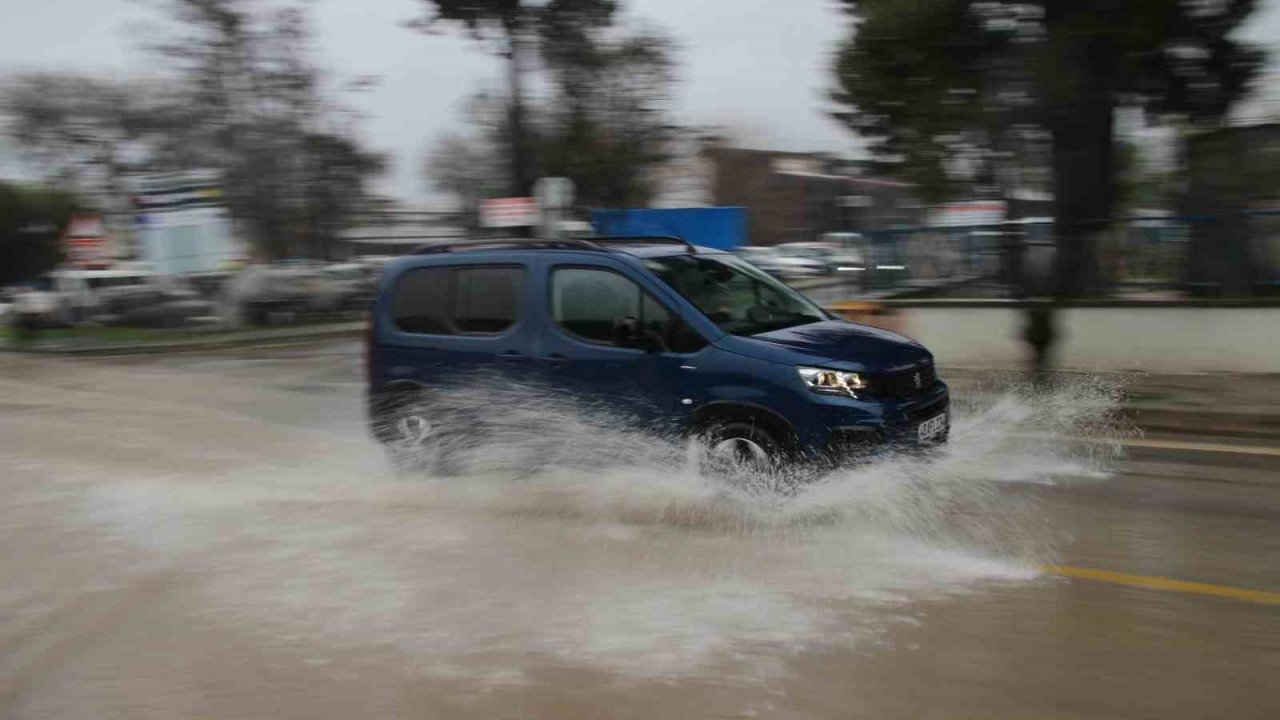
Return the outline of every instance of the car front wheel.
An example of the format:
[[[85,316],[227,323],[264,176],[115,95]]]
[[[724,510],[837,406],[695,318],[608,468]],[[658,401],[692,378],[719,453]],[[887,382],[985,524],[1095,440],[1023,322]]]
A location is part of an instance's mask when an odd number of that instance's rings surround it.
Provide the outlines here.
[[[772,432],[749,420],[719,421],[700,434],[702,449],[701,468],[705,475],[729,480],[739,486],[757,487],[778,476],[784,459],[784,448],[780,441]]]

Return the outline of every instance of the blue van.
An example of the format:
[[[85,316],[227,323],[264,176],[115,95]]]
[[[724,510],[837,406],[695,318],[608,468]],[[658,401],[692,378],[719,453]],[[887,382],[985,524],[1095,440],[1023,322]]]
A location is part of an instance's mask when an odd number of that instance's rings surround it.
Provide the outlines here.
[[[791,288],[729,253],[697,247],[673,238],[558,240],[473,241],[426,247],[389,265],[380,282],[368,332],[368,399],[372,432],[395,453],[429,444],[444,425],[421,399],[441,387],[457,387],[471,378],[498,375],[547,386],[594,404],[613,405],[654,433],[702,437],[713,456],[754,463],[839,458],[887,443],[930,444],[946,441],[949,428],[948,388],[936,375],[932,355],[919,343],[899,335],[836,318]]]

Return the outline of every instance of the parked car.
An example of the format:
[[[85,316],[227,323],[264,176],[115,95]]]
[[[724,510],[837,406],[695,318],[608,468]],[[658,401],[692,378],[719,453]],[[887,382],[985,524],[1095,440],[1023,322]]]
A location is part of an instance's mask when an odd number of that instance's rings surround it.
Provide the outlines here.
[[[140,286],[109,288],[101,291],[96,312],[88,319],[106,325],[137,327],[167,328],[183,326],[204,318],[213,319],[214,303],[201,298],[199,294],[174,281],[170,281],[149,286]]]
[[[749,246],[738,248],[735,252],[756,267],[778,278],[793,279],[816,277],[826,274],[825,263],[811,258],[785,254],[776,247]]]
[[[782,283],[733,254],[655,239],[651,241],[494,242],[435,246],[391,264],[379,284],[367,342],[369,414],[373,433],[399,459],[440,442],[458,420],[431,416],[431,393],[493,372],[535,379],[594,404],[615,405],[653,431],[698,435],[705,440],[711,458],[773,468],[782,461],[832,458],[884,443],[935,443],[946,439],[949,425],[948,388],[935,374],[933,357],[922,345],[903,336],[838,319]]]
[[[372,301],[378,271],[362,263],[335,263],[322,268],[321,273],[329,282],[326,294],[335,306],[335,311],[365,310]]]
[[[144,289],[155,288],[161,279],[145,265],[123,265],[114,268],[89,270],[73,268],[60,268],[49,273],[50,289],[55,296],[61,320],[67,324],[88,320],[93,316],[103,311],[104,293],[121,289]]]
[[[58,295],[52,291],[52,282],[47,276],[14,290],[8,320],[10,324],[23,332],[64,327],[68,324],[63,312],[62,314]]]
[[[776,246],[776,252],[783,257],[805,259],[821,266],[820,274],[829,276],[844,273],[864,273],[867,269],[865,258],[855,242],[843,243],[832,241],[821,241],[817,242],[806,242],[788,243]],[[858,234],[840,234],[860,238]]]
[[[834,273],[841,274],[864,273],[868,271],[867,254],[863,251],[868,242],[861,233],[827,233],[824,237],[823,243],[828,249],[828,260]]]
[[[325,277],[319,263],[298,261],[285,261],[277,263],[245,266],[227,285],[226,291],[229,303],[242,321],[255,325],[266,325],[285,317],[290,318],[339,311],[342,305],[342,290],[332,278]]]

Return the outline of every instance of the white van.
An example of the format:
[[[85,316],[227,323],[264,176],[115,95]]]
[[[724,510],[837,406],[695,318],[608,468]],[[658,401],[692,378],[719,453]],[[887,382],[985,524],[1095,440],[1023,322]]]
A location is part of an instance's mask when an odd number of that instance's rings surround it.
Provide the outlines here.
[[[60,311],[65,314],[68,321],[78,321],[95,313],[100,307],[103,292],[118,288],[156,288],[159,284],[159,277],[148,269],[136,267],[122,267],[117,269],[97,270],[61,269],[50,272],[51,291],[56,296]]]

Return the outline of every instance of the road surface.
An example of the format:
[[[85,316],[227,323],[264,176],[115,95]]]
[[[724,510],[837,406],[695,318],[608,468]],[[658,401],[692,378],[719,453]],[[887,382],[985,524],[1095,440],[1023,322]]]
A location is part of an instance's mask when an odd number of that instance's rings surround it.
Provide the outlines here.
[[[451,478],[396,477],[362,429],[360,348],[345,343],[117,360],[0,357],[0,716],[8,718],[702,718],[1280,718],[1280,455],[1260,443],[1199,437],[1136,437],[1109,422],[1110,394],[1083,381],[1033,399],[1013,395],[960,398],[951,446],[936,458],[896,458],[836,474],[789,501],[728,489],[696,476],[681,453],[616,426],[597,428],[567,408],[514,402],[505,408],[515,432],[487,450],[485,463]],[[537,446],[551,469],[531,470],[520,450]]]

